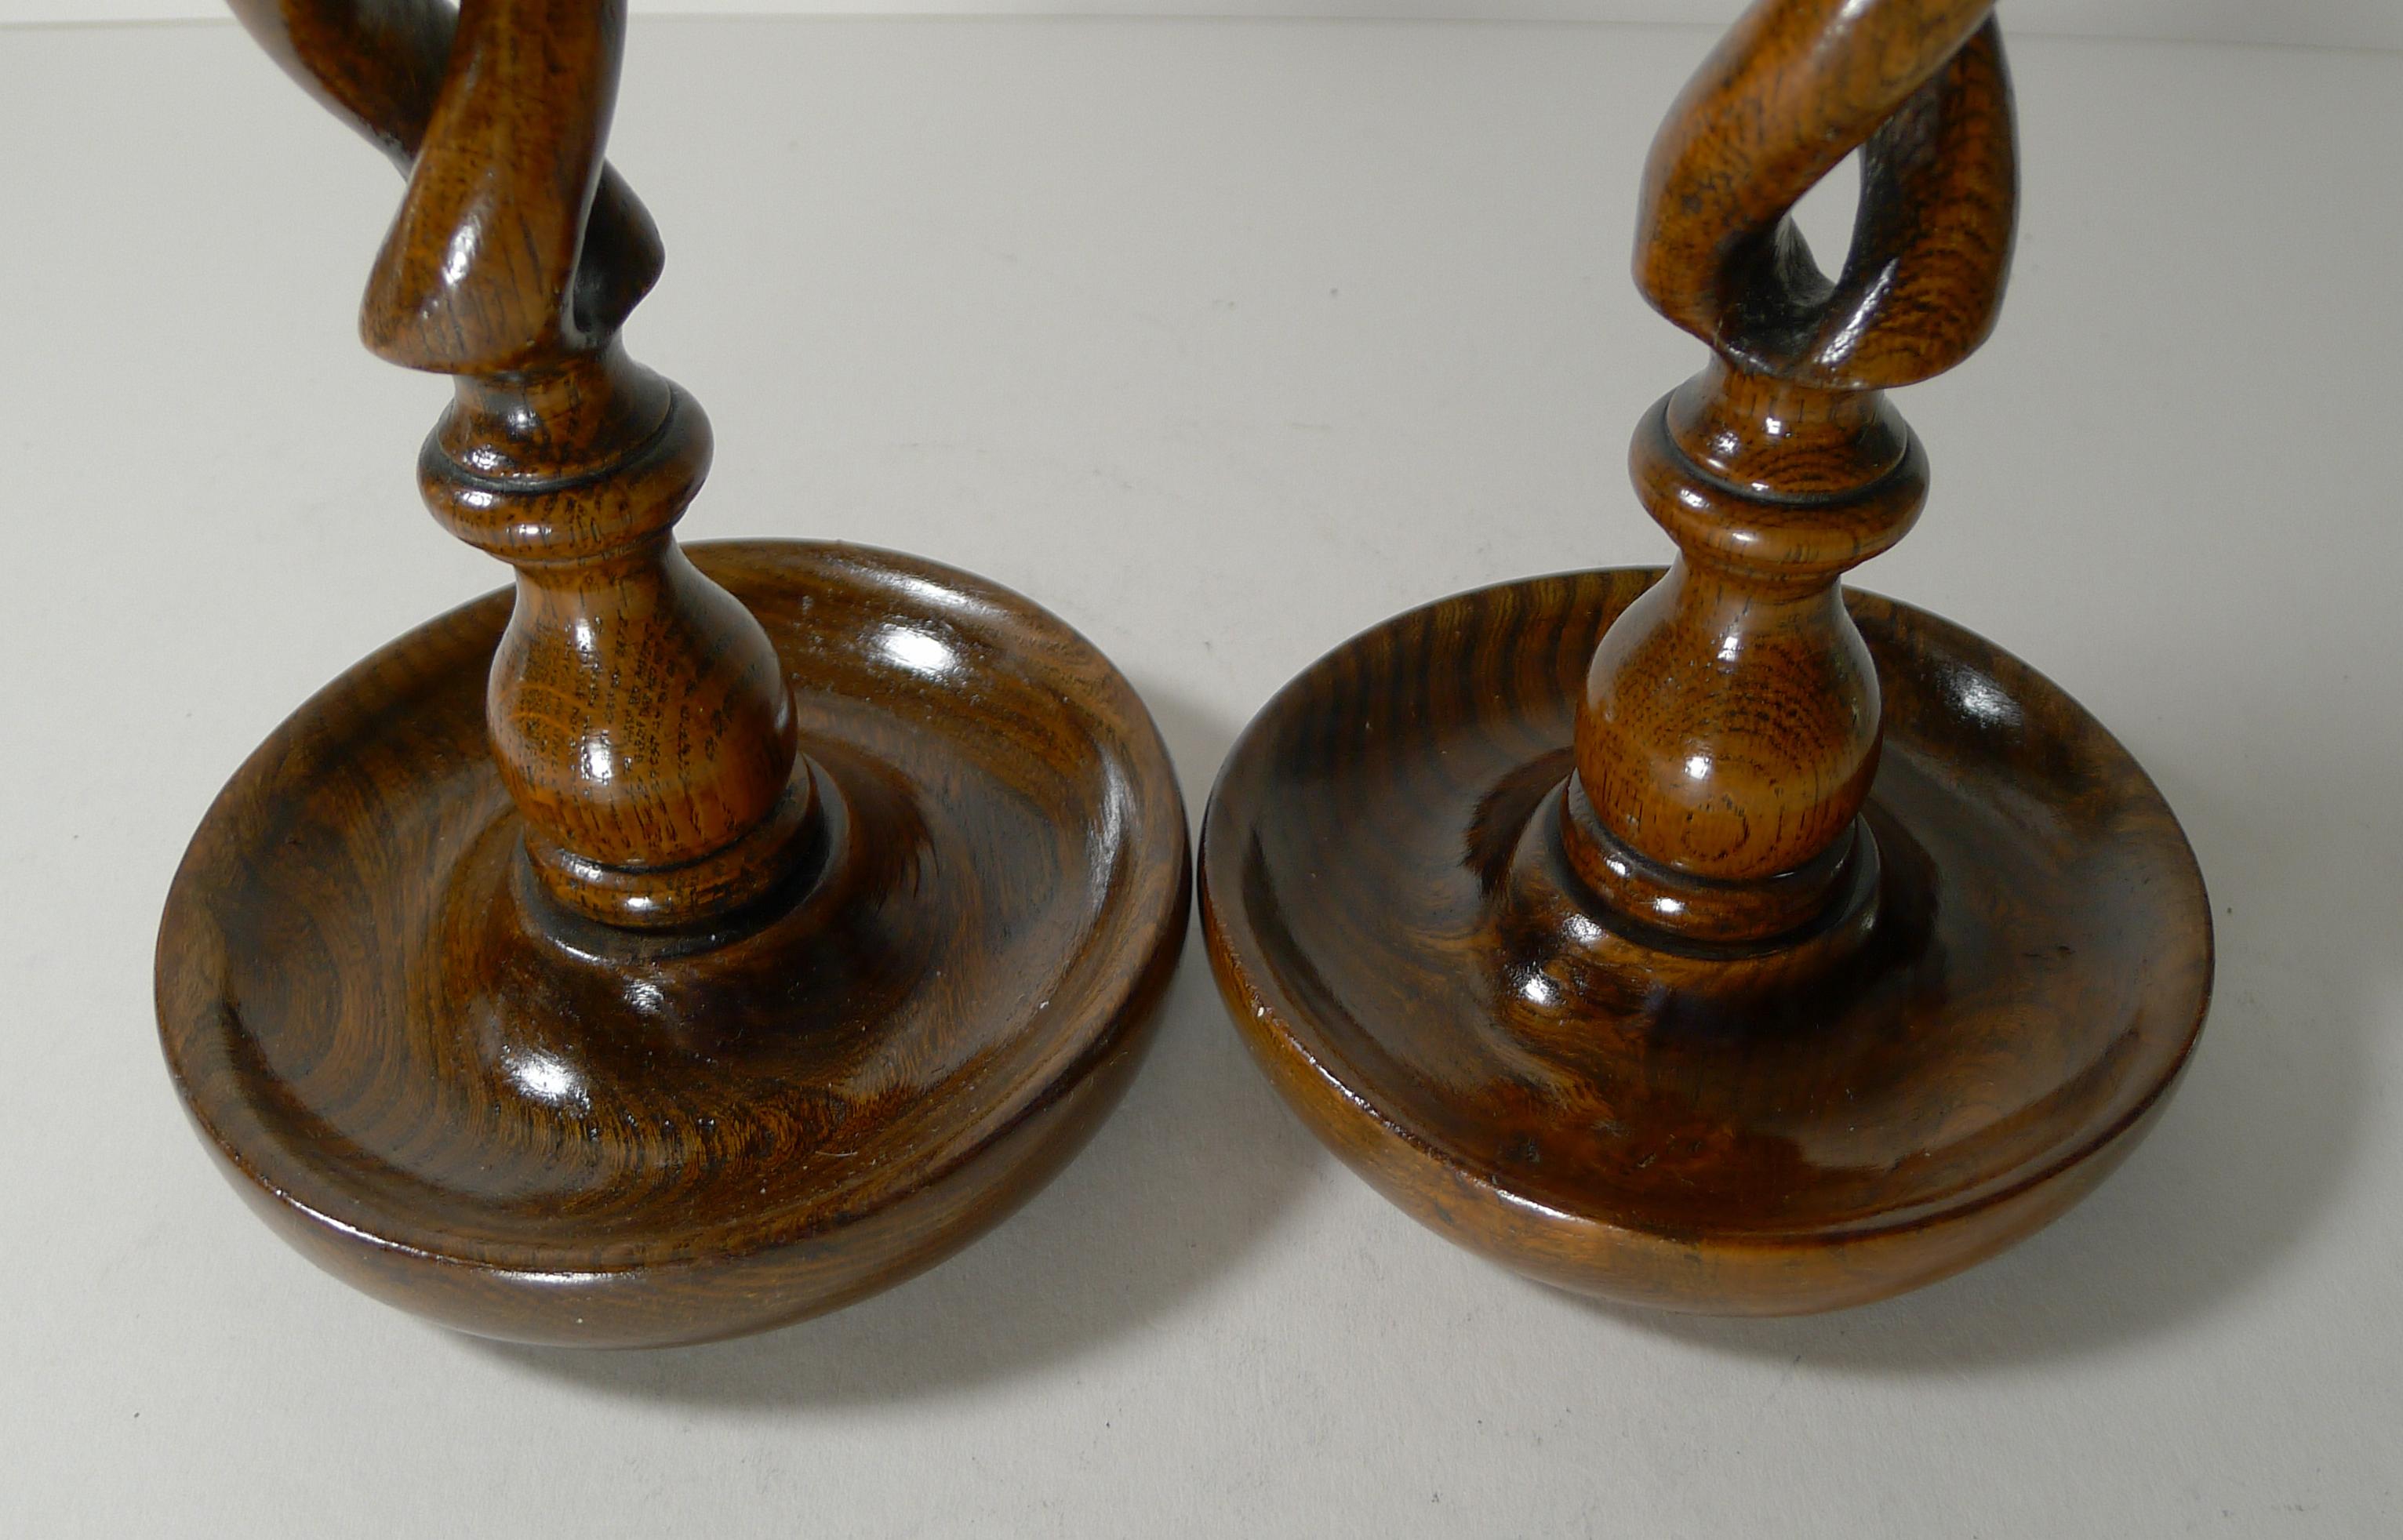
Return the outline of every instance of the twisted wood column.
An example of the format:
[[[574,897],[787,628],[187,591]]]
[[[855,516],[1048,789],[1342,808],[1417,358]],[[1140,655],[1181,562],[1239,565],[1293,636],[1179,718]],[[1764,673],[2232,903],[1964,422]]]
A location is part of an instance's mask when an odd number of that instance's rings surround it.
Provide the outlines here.
[[[1577,720],[1575,781],[1562,820],[1571,865],[1609,903],[1658,928],[1704,942],[1758,941],[1804,923],[1824,907],[1869,837],[1857,818],[1878,764],[1881,704],[1875,667],[1838,590],[1841,573],[1888,548],[1909,530],[1928,494],[1926,454],[1882,392],[1929,378],[1964,359],[1993,326],[2007,274],[2015,222],[2016,173],[2010,89],[1990,0],[1799,0],[1756,7],[1729,35],[1688,87],[1654,146],[1645,179],[1634,269],[1640,290],[1660,312],[1715,350],[1705,369],[1662,401],[1638,428],[1631,459],[1638,493],[1680,551],[1667,576],[1614,624],[1594,655]],[[1862,193],[1852,247],[1839,275],[1823,275],[1790,214],[1808,190],[1857,147]]]
[[[937,1262],[1005,1216],[1075,1154],[1135,1072],[1185,936],[1188,877],[1184,804],[1163,742],[1132,686],[1085,637],[1023,596],[932,561],[844,543],[751,539],[679,548],[673,530],[709,466],[709,423],[688,395],[626,357],[618,331],[662,266],[651,219],[603,159],[627,15],[615,0],[236,0],[242,18],[291,74],[393,157],[409,183],[361,307],[365,340],[383,359],[455,377],[456,394],[419,456],[420,489],[444,527],[515,568],[516,584],[414,627],[317,691],[236,770],[200,825],[167,895],[156,962],[160,1045],[185,1107],[237,1189],[304,1255],[376,1297],[458,1328],[518,1340],[658,1346],[760,1330],[842,1306]]]
[[[525,848],[548,895],[583,918],[646,930],[697,925],[757,900],[785,876],[810,815],[812,792],[782,669],[759,622],[685,558],[671,532],[705,478],[712,448],[708,420],[689,395],[625,355],[618,329],[659,276],[664,253],[647,212],[603,159],[627,21],[623,0],[467,0],[456,15],[432,0],[234,0],[234,10],[290,74],[391,156],[409,176],[407,194],[374,265],[360,319],[368,348],[391,363],[456,376],[458,393],[419,456],[420,489],[446,529],[516,568],[517,605],[493,666],[487,706],[493,758],[526,825]]]
[[[2093,716],[2026,663],[1938,617],[1840,581],[1905,534],[1928,495],[1927,456],[1883,394],[1959,363],[1992,329],[2008,270],[2017,191],[2009,87],[1990,4],[1952,0],[1759,0],[1702,66],[1654,144],[1643,189],[1634,276],[1650,303],[1712,349],[1707,367],[1646,414],[1632,451],[1636,489],[1678,548],[1673,567],[1566,573],[1457,594],[1372,626],[1303,672],[1244,729],[1214,790],[1201,853],[1203,927],[1229,1012],[1272,1082],[1329,1146],[1392,1200],[1449,1238],[1535,1277],[1624,1302],[1688,1311],[1772,1314],[1854,1306],[1953,1273],[2034,1231],[2091,1189],[2160,1114],[2201,1029],[2212,978],[2209,899],[2176,820],[2143,770]],[[1790,218],[1797,201],[1856,148],[1864,167],[1858,219],[1840,271],[1824,274]]]

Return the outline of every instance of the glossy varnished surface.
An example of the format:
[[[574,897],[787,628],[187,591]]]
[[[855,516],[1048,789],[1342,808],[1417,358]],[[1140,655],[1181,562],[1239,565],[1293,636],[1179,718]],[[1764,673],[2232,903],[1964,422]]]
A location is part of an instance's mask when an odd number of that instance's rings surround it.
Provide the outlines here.
[[[1633,271],[1641,293],[1713,355],[1640,423],[1630,463],[1640,501],[1678,548],[1666,573],[1609,572],[1498,587],[1400,617],[1322,659],[1256,719],[1212,798],[1202,900],[1221,989],[1272,1076],[1321,1135],[1406,1208],[1465,1244],[1549,1280],[1632,1302],[1701,1311],[1785,1314],[1865,1302],[1963,1268],[2043,1224],[2099,1180],[2159,1108],[2199,1032],[2211,980],[2209,909],[2190,851],[2150,782],[2102,728],[2048,682],[1977,639],[1902,604],[1841,590],[1840,576],[1906,535],[1930,493],[1929,456],[1883,395],[1959,364],[1994,326],[2010,263],[2019,183],[2011,90],[1990,0],[1757,0],[1696,72],[1655,141],[1644,180]],[[1791,215],[1812,186],[1856,149],[1863,181],[1851,246],[1834,276],[1821,271]]]
[[[1566,867],[1555,833],[1586,662],[1604,628],[1660,575],[1617,569],[1508,584],[1444,601],[1377,627],[1311,667],[1261,712],[1227,762],[1204,831],[1201,881],[1211,954],[1230,1009],[1263,1066],[1318,1134],[1394,1200],[1460,1242],[1556,1283],[1632,1302],[1690,1310],[1781,1312],[1855,1304],[1965,1267],[2054,1216],[2104,1174],[2161,1103],[2199,1032],[2210,975],[2209,913],[2191,853],[2154,786],[2106,730],[2037,673],[1960,629],[1871,594],[1847,596],[1884,689],[1887,736],[1866,816],[1882,858],[1876,877],[1804,936],[1761,950],[1695,947],[1615,916]]]
[[[0,1477],[9,1537],[451,1529],[938,1534],[1855,1539],[2273,1531],[2354,1540],[2403,1530],[2391,1468],[2403,1349],[2403,969],[2396,966],[2403,752],[2403,617],[2386,598],[2403,543],[2391,504],[2357,495],[2360,461],[2292,447],[2383,440],[2381,336],[2403,339],[2403,199],[2344,195],[2396,184],[2403,56],[2012,36],[2030,237],[1997,339],[1940,388],[1892,393],[1934,459],[1933,503],[1901,551],[1856,581],[1968,625],[2063,684],[2136,755],[2188,832],[2212,894],[2219,964],[2211,1020],[2164,1117],[2088,1200],[2005,1257],[1880,1307],[1770,1322],[1623,1311],[1525,1280],[1424,1231],[1324,1151],[1249,1062],[1190,937],[1154,1043],[1120,1105],[1061,1176],[996,1230],[901,1288],[785,1331],[668,1354],[499,1348],[393,1313],[293,1256],[222,1181],[177,1106],[147,1016],[159,904],[201,812],[249,751],[313,690],[389,639],[509,577],[418,514],[406,462],[446,392],[357,354],[347,315],[400,182],[228,28],[0,29],[12,287],[16,456],[15,738],[6,1062],[9,1243],[0,1361],[16,1417]],[[1292,675],[1357,630],[1458,590],[1572,567],[1665,563],[1671,551],[1610,465],[1643,411],[1703,354],[1624,292],[1645,136],[1712,38],[1682,28],[658,21],[637,4],[613,158],[661,221],[671,260],[629,344],[701,395],[720,441],[695,535],[833,533],[988,572],[1073,621],[1138,686],[1174,752],[1194,822],[1236,732]]]
[[[1575,738],[1581,798],[1563,830],[1571,864],[1615,907],[1700,942],[1762,940],[1795,928],[1838,897],[1849,861],[1872,855],[1859,812],[1877,766],[1880,706],[1874,669],[1837,591],[1840,576],[1902,539],[1927,500],[1928,457],[1882,392],[1929,378],[1967,357],[1994,325],[2007,276],[2016,221],[2017,163],[2011,90],[1990,0],[1758,0],[1697,71],[1653,144],[1640,200],[1634,278],[1655,309],[1713,349],[1712,360],[1640,424],[1632,461],[1639,498],[1679,548],[1669,573],[1603,640],[1591,662]],[[1834,275],[1825,274],[1790,215],[1812,186],[1857,148],[1862,187],[1852,242]]]
[[[207,816],[171,894],[157,964],[160,1030],[185,1103],[244,1194],[317,1261],[381,1297],[472,1332],[608,1346],[688,1341],[759,1328],[838,1306],[929,1264],[1002,1215],[1063,1161],[1116,1098],[1181,944],[1188,871],[1181,798],[1155,728],[1123,679],[1078,636],[1030,603],[945,567],[854,548],[784,543],[720,546],[697,562],[672,534],[708,473],[713,435],[697,401],[626,355],[618,330],[660,273],[664,248],[645,209],[603,160],[627,23],[620,0],[236,0],[237,14],[288,73],[389,154],[410,179],[361,306],[362,337],[387,361],[455,377],[455,397],[418,455],[420,492],[444,528],[516,569],[516,586],[417,630],[323,690],[251,758]]]
[[[359,319],[363,340],[388,362],[455,377],[455,399],[420,451],[417,479],[429,508],[448,531],[517,569],[517,601],[493,661],[487,706],[492,756],[522,816],[532,871],[559,906],[618,927],[668,932],[707,925],[788,881],[816,830],[809,765],[772,646],[758,624],[678,552],[671,531],[702,487],[714,449],[708,417],[688,394],[626,354],[618,329],[661,273],[665,248],[646,209],[604,160],[627,24],[623,0],[470,0],[455,12],[437,0],[234,0],[235,12],[287,73],[396,161],[409,185],[372,269]]]
[[[836,1306],[935,1261],[1001,1216],[1063,1161],[1118,1097],[1181,944],[1187,890],[1184,814],[1160,740],[1126,682],[1070,629],[1017,595],[930,563],[856,548],[758,541],[696,548],[697,563],[756,613],[775,643],[821,769],[825,827],[790,892],[710,945],[625,938],[549,905],[518,853],[521,824],[482,745],[482,679],[509,605],[495,594],[438,619],[364,662],[303,707],[236,775],[203,825],[174,883],[160,941],[159,1008],[167,1056],[188,1108],[246,1196],[322,1265],[391,1301],[486,1335],[607,1345],[694,1339],[766,1326]]]

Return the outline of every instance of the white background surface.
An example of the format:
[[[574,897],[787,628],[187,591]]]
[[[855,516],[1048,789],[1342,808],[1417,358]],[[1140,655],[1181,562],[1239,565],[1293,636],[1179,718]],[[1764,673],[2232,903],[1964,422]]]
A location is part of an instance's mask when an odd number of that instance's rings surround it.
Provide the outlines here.
[[[398,182],[224,25],[0,33],[0,412],[8,601],[0,606],[0,1534],[322,1533],[2331,1535],[2397,1533],[2403,1421],[2403,802],[2392,364],[2402,349],[2403,56],[2027,40],[2016,49],[2026,163],[2022,250],[1999,335],[1959,372],[1898,397],[1934,455],[1935,500],[1913,536],[1864,577],[2005,642],[2085,701],[2147,765],[2187,824],[2213,889],[2221,942],[2217,1004],[2188,1081],[2149,1144],[2063,1223],[1970,1275],[1875,1309],[1793,1323],[1692,1322],[1601,1310],[1494,1270],[1417,1228],[1312,1144],[1245,1061],[1192,947],[1149,1066],[1085,1155],[1012,1222],[940,1269],[842,1314],[757,1340],[657,1355],[583,1356],[478,1343],[373,1305],[286,1252],[215,1175],[175,1106],[150,1026],[151,938],[172,867],[216,786],[284,714],[354,659],[501,576],[424,516],[409,468],[447,388],[368,359],[351,319]],[[1559,26],[640,21],[615,151],[669,237],[669,272],[628,336],[714,414],[719,459],[687,534],[844,536],[927,552],[1038,595],[1109,650],[1153,702],[1197,810],[1239,725],[1291,673],[1352,631],[1448,590],[1537,571],[1660,559],[1622,469],[1637,414],[1701,359],[1632,295],[1626,257],[1642,152],[1707,32]]]
[[[1565,21],[1721,25],[1740,12],[1745,0],[630,0],[636,14],[706,16],[750,15],[1021,15],[1301,18],[1482,21]],[[2403,48],[2403,5],[2395,0],[2009,0],[2006,21],[2016,34],[2263,43],[2320,47]],[[215,19],[225,15],[224,0],[0,0],[0,23]]]

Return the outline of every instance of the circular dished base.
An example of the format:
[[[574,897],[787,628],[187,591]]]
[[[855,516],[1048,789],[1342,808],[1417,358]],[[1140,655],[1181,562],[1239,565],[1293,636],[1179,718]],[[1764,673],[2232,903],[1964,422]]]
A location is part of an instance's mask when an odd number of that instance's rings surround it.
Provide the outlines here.
[[[313,1260],[381,1298],[468,1332],[535,1342],[630,1346],[697,1341],[770,1327],[847,1304],[933,1264],[997,1221],[1059,1169],[1114,1104],[1137,1061],[1184,937],[1188,875],[1185,812],[1165,748],[1133,689],[1082,636],[1019,595],[942,566],[858,547],[764,541],[691,546],[691,559],[760,618],[786,667],[818,805],[801,868],[757,914],[701,944],[606,931],[557,910],[528,868],[520,823],[485,749],[485,676],[512,601],[497,592],[433,621],[359,664],[299,709],[239,770],[203,821],[169,895],[156,969],[161,1041],[185,1105],[243,1193]]]
[[[1386,1196],[1448,1238],[1541,1280],[1623,1302],[1704,1313],[1792,1313],[1857,1305],[1934,1281],[1990,1256],[2057,1216],[2109,1172],[2159,1113],[2202,1028],[2212,972],[2209,905],[2192,853],[2160,793],[2108,731],[2039,673],[1964,631],[1903,604],[1854,590],[1846,599],[1878,664],[1886,730],[1861,850],[1830,912],[1805,933],[1754,950],[1697,948],[1617,919],[1577,881],[1557,835],[1576,709],[1595,642],[1659,570],[1618,568],[1505,584],[1438,602],[1368,630],[1311,667],[1261,710],[1226,762],[1204,821],[1200,876],[1205,933],[1223,995],[1254,1053],[1314,1132]]]

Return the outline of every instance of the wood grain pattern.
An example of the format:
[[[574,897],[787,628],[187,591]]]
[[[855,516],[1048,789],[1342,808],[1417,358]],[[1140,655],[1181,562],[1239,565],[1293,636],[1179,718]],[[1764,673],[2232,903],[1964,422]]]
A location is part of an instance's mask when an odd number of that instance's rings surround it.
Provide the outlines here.
[[[846,1303],[947,1256],[1014,1208],[1080,1145],[1132,1075],[1182,943],[1187,900],[1186,823],[1163,747],[1133,690],[1080,635],[1018,595],[930,562],[860,548],[758,540],[695,546],[695,564],[759,617],[788,674],[828,812],[791,893],[768,920],[727,935],[632,932],[589,923],[549,905],[519,851],[522,822],[483,743],[483,673],[504,636],[509,597],[491,594],[421,628],[334,681],[256,751],[209,812],[174,881],[159,942],[159,1013],[168,1060],[189,1113],[243,1195],[313,1260],[383,1299],[469,1331],[526,1340],[610,1346],[696,1340],[773,1325]]]
[[[1646,179],[1635,276],[1654,306],[1714,349],[1708,367],[1648,414],[1632,454],[1637,493],[1679,548],[1675,564],[1509,583],[1431,604],[1366,631],[1297,677],[1246,728],[1212,795],[1200,861],[1204,925],[1222,993],[1256,1056],[1313,1130],[1390,1198],[1449,1238],[1549,1282],[1638,1305],[1771,1314],[1857,1305],[1965,1268],[2050,1220],[2103,1177],[2159,1114],[2201,1031],[2212,974],[2209,905],[2190,849],[2151,782],[2104,729],[2049,682],[1987,643],[1901,604],[1840,590],[1840,575],[1899,540],[1928,495],[1927,455],[1881,393],[1957,364],[1992,329],[2007,270],[2017,190],[2008,85],[1990,6],[1934,0],[1763,0],[1702,66],[1655,146]],[[1822,275],[1788,216],[1807,189],[1856,146],[1864,155],[1861,214],[1840,274]]]
[[[2212,967],[2206,897],[2190,850],[2158,792],[2111,735],[2052,685],[1996,647],[1920,611],[1856,590],[1847,596],[1885,689],[1887,736],[1867,812],[1879,859],[1812,928],[1771,948],[1696,945],[1601,904],[1568,866],[1557,833],[1586,659],[1660,573],[1621,568],[1507,584],[1433,604],[1371,629],[1304,671],[1249,726],[1221,775],[1205,821],[1200,873],[1205,932],[1224,998],[1257,1058],[1312,1130],[1389,1198],[1452,1240],[1548,1282],[1648,1307],[1774,1314],[1859,1304],[1956,1271],[2051,1219],[2107,1172],[2159,1111],[2198,1034]]]
[[[1963,359],[1993,326],[2007,270],[2017,200],[2010,99],[1998,33],[1981,5],[1800,2],[1756,7],[1704,64],[1656,143],[1645,178],[1636,271],[1639,287],[1661,312],[1714,347],[1711,367],[1664,400],[1638,429],[1632,465],[1640,496],[1680,549],[1670,573],[1604,640],[1592,660],[1576,739],[1579,790],[1564,830],[1572,861],[1597,892],[1660,928],[1709,942],[1762,939],[1802,923],[1840,889],[1879,748],[1877,673],[1836,592],[1839,576],[1900,540],[1926,500],[1927,457],[1880,391],[1922,380]],[[1862,200],[1850,255],[1833,281],[1821,274],[1789,213],[1810,187],[1856,146],[1862,154]]]
[[[669,929],[705,923],[757,900],[781,881],[809,835],[811,784],[773,651],[759,626],[681,557],[670,532],[702,485],[713,448],[708,420],[688,394],[626,357],[618,330],[660,273],[664,253],[646,212],[602,161],[622,49],[625,6],[579,0],[472,0],[451,25],[442,7],[334,0],[243,0],[236,8],[279,60],[405,163],[409,188],[374,266],[360,321],[370,349],[396,365],[456,375],[458,395],[421,453],[418,479],[429,506],[451,533],[517,567],[519,599],[491,678],[492,752],[527,822],[530,855],[553,899],[592,920]]]
[[[627,358],[617,333],[663,261],[648,215],[602,160],[624,30],[624,5],[586,0],[469,0],[457,16],[429,0],[239,0],[236,8],[278,61],[401,164],[410,182],[361,311],[366,341],[391,362],[457,376],[456,396],[419,456],[420,488],[446,528],[516,569],[515,593],[480,600],[392,644],[307,702],[235,776],[199,830],[168,899],[156,972],[161,1042],[187,1108],[242,1193],[306,1254],[374,1295],[466,1330],[542,1342],[647,1346],[751,1331],[839,1306],[936,1261],[1007,1213],[1074,1152],[1125,1084],[1183,942],[1188,877],[1183,802],[1160,739],[1132,689],[1085,640],[1023,598],[946,567],[861,548],[758,541],[684,551],[672,533],[709,466],[709,423],[686,393]]]

